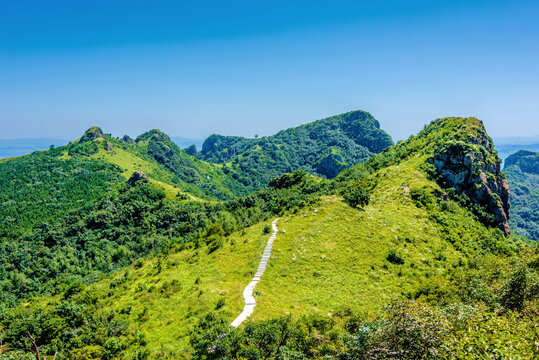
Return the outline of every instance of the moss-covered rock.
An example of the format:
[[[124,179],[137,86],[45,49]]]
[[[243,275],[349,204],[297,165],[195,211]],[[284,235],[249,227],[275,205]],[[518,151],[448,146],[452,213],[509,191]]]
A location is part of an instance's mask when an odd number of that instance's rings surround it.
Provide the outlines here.
[[[482,123],[475,136],[467,137],[467,141],[453,140],[442,144],[434,154],[434,165],[444,181],[458,193],[468,196],[472,202],[484,206],[493,217],[496,224],[506,235],[510,235],[509,218],[509,187],[505,176],[501,173],[500,166],[501,162]]]

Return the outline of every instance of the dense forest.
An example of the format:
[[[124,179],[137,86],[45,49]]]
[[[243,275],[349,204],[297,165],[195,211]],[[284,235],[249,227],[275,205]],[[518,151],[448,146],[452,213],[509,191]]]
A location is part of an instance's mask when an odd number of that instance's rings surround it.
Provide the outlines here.
[[[167,135],[155,129],[135,138],[116,139],[94,127],[69,145],[1,162],[3,218],[0,246],[0,359],[32,359],[31,349],[57,359],[393,359],[504,358],[527,359],[539,356],[539,247],[522,240],[521,235],[533,238],[532,220],[507,232],[507,186],[498,156],[482,122],[474,118],[436,119],[417,135],[395,145],[368,113],[352,112],[282,132],[272,137],[256,139],[210,137],[201,152],[180,150]],[[270,231],[268,224],[279,216],[279,230],[268,269],[254,293],[258,303],[252,319],[238,329],[228,326],[243,307],[242,292],[254,273]],[[527,187],[532,195],[537,153],[519,153],[505,161],[510,186]],[[321,160],[339,154],[339,174],[319,172]],[[516,210],[526,214],[524,199]]]
[[[532,240],[539,241],[539,153],[527,151],[518,151],[510,156],[505,160],[504,169],[511,188],[511,227],[515,232]]]
[[[362,111],[353,111],[282,131],[272,136],[252,139],[230,136],[213,135],[206,139],[200,152],[195,155],[206,161],[217,163],[229,164],[233,170],[237,172],[244,183],[249,184],[255,181],[255,187],[263,186],[272,178],[282,173],[302,169],[322,177],[333,178],[341,171],[366,160],[374,154],[382,151],[393,144],[390,136],[380,128],[378,121],[369,113]]]
[[[58,148],[43,152],[38,152],[9,161],[0,162],[0,218],[0,239],[15,239],[26,231],[48,221],[53,221],[67,211],[85,206],[90,205],[110,191],[114,191],[115,186],[121,181],[120,171],[118,167],[114,165],[86,157],[78,156],[68,158],[62,157],[62,149]]]

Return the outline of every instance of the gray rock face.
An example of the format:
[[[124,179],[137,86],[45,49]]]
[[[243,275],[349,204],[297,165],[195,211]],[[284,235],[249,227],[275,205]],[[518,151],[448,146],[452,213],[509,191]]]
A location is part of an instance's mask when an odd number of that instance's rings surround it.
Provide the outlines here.
[[[495,154],[491,141],[486,134],[469,142],[455,141],[444,145],[434,157],[434,164],[438,172],[449,186],[454,188],[458,193],[467,195],[474,203],[484,206],[493,216],[498,227],[507,235],[511,234],[508,222],[509,216],[509,186],[500,169],[500,160]]]

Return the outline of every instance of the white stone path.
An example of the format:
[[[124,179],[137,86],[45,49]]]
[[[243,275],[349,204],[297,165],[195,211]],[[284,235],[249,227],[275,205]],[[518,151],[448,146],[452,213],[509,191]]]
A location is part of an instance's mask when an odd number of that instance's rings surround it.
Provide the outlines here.
[[[278,218],[272,222],[272,228],[273,232],[268,241],[264,251],[256,273],[255,274],[251,282],[245,288],[243,294],[245,301],[245,305],[243,310],[241,314],[232,322],[230,326],[234,327],[238,327],[242,323],[253,313],[256,303],[255,299],[253,295],[254,288],[261,278],[267,266],[268,261],[271,255],[272,248],[274,239],[276,238],[278,230],[277,225]]]

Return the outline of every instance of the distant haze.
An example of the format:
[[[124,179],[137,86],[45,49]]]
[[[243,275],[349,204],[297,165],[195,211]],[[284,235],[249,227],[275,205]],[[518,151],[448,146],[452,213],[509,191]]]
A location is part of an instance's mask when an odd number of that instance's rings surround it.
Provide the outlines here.
[[[194,144],[196,147],[198,151],[200,151],[202,147],[202,145],[205,139],[195,139],[179,137],[171,136],[171,140],[177,145],[181,148],[184,149]]]
[[[67,144],[70,140],[63,139],[45,138],[27,138],[25,139],[0,139],[0,158],[18,156],[31,153],[31,152],[48,149],[51,145],[58,146]]]
[[[25,138],[21,139],[0,139],[0,158],[19,156],[31,153],[31,152],[49,149],[51,145],[56,146],[62,146],[75,139],[35,138]],[[182,149],[194,144],[200,152],[204,139],[194,139],[172,136],[171,140],[177,144]]]

